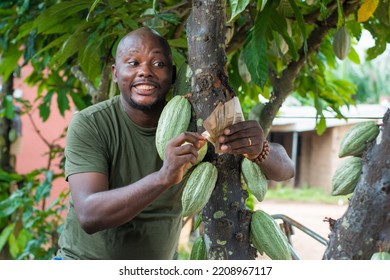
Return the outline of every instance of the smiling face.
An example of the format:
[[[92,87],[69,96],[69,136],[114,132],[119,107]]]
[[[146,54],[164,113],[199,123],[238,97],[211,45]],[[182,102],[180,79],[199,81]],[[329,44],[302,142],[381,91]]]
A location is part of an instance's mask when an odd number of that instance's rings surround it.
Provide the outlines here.
[[[121,40],[118,46],[115,63],[112,67],[113,80],[117,83],[121,93],[123,101],[132,108],[143,111],[152,111],[158,108],[162,108],[165,103],[165,99],[166,95],[170,89],[173,81],[173,69],[170,49],[165,39],[147,28],[142,28],[130,33]]]

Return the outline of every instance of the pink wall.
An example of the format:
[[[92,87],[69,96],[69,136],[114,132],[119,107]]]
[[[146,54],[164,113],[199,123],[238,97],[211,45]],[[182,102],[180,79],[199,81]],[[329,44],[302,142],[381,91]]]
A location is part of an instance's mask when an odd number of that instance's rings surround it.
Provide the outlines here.
[[[33,110],[31,112],[31,118],[26,114],[21,116],[22,124],[22,135],[20,151],[17,156],[16,163],[16,169],[18,173],[27,173],[35,169],[44,168],[48,167],[48,154],[49,148],[41,138],[35,129],[32,122],[32,119],[43,138],[50,143],[59,138],[68,124],[73,112],[67,111],[64,117],[61,115],[57,107],[56,95],[53,96],[51,107],[51,113],[49,119],[45,122],[43,122],[39,115],[39,111],[37,102],[33,103],[37,95],[37,88],[27,86],[24,82],[24,80],[32,69],[25,67],[22,71],[22,77],[16,80],[14,84],[15,90],[22,90],[23,94],[22,98],[30,101],[33,106]],[[54,183],[52,197],[56,197],[60,191],[67,187],[65,180],[61,178],[56,180]],[[58,159],[51,162],[51,169],[58,170],[59,159]],[[55,143],[63,147],[65,144],[65,138],[54,142]]]

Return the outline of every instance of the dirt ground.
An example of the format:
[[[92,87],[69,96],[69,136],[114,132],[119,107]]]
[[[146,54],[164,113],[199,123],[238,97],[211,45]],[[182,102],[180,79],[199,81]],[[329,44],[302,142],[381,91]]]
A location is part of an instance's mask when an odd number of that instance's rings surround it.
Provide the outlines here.
[[[347,208],[347,205],[326,204],[320,203],[286,202],[288,201],[264,201],[256,205],[256,209],[261,209],[271,215],[275,215],[277,214],[286,216],[319,235],[328,241],[328,235],[330,232],[328,223],[323,221],[326,216],[335,219],[340,218],[345,212]],[[291,238],[291,242],[294,249],[300,260],[321,260],[326,248],[324,245],[296,227],[292,227],[294,233]],[[181,239],[183,245],[188,241],[187,234],[189,229],[184,228],[183,230]],[[264,255],[259,257],[259,259],[268,259],[268,257]],[[282,222],[279,218],[275,220],[279,223]]]

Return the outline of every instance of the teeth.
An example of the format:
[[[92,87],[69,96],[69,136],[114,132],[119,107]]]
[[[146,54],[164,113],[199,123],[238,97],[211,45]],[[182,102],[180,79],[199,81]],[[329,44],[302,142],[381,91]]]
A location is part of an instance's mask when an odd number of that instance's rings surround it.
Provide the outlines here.
[[[136,86],[138,89],[145,90],[150,90],[156,88],[154,86],[148,85],[138,85]]]

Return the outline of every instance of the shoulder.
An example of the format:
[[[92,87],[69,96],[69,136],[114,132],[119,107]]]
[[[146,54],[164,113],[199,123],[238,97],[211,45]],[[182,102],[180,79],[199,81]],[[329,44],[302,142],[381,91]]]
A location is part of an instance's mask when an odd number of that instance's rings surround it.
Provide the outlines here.
[[[74,123],[86,122],[91,123],[97,118],[101,118],[113,114],[117,112],[117,108],[119,105],[119,96],[115,96],[115,97],[90,106],[80,111],[75,111],[72,117],[71,124]]]

